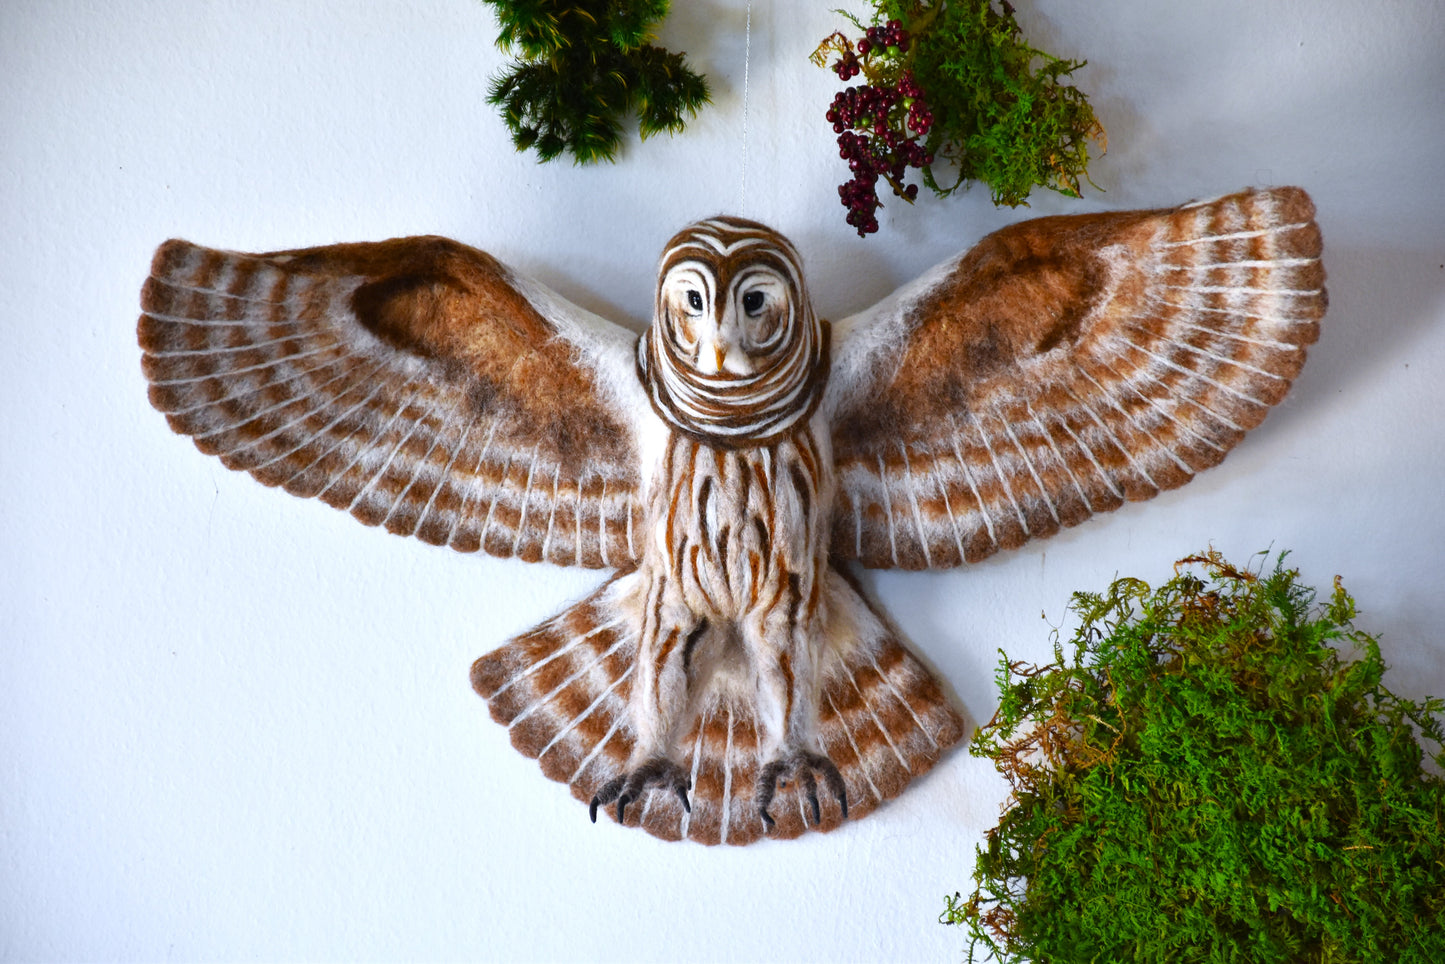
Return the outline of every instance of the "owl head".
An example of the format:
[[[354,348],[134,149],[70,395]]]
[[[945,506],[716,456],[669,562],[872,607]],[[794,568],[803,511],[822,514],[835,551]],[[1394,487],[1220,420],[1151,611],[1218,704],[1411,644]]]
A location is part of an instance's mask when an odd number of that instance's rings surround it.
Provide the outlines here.
[[[816,318],[807,294],[799,256],[790,241],[760,223],[719,216],[689,225],[670,240],[660,259],[654,318],[638,349],[639,372],[659,415],[676,429],[713,444],[734,447],[764,443],[793,429],[816,405],[826,373],[827,325]]]

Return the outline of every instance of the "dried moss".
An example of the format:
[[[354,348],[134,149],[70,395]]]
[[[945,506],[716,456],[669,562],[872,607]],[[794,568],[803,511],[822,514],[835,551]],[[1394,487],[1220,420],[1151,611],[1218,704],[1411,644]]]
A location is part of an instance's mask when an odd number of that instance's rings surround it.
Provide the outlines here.
[[[1117,580],[1105,594],[1076,593],[1071,607],[1081,620],[1070,661],[1056,640],[1055,663],[1041,667],[1003,661],[998,676],[1002,704],[992,721],[976,733],[971,752],[992,759],[1014,790],[1009,807],[978,853],[971,898],[949,897],[942,921],[969,927],[970,958],[1054,962],[1401,962],[1445,962],[1445,781],[1425,770],[1422,740],[1435,744],[1435,764],[1445,767],[1439,698],[1413,703],[1381,685],[1385,669],[1376,639],[1351,627],[1356,605],[1338,583],[1322,606],[1280,558],[1268,574],[1237,569],[1213,553],[1180,562],[1175,578],[1156,591],[1136,579]]]

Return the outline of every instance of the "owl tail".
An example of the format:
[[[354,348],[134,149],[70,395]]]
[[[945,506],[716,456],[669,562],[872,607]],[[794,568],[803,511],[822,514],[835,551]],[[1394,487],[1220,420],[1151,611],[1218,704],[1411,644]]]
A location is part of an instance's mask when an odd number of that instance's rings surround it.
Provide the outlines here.
[[[634,743],[627,707],[635,664],[639,577],[632,573],[620,575],[558,616],[474,662],[472,685],[488,702],[492,718],[507,727],[514,747],[539,762],[547,777],[567,784],[575,798],[588,803],[604,784],[624,771]],[[818,745],[841,771],[846,785],[850,820],[863,817],[928,770],[963,734],[963,724],[934,678],[841,575],[830,570],[827,583],[829,615],[818,705]],[[820,823],[794,781],[779,790],[768,810],[777,824],[766,830],[755,801],[760,738],[751,701],[738,695],[738,687],[720,685],[701,695],[681,746],[680,762],[691,775],[690,814],[670,791],[654,789],[625,813],[625,822],[667,840],[690,839],[707,844],[746,844],[765,836],[793,838],[810,829],[829,831],[843,823],[840,807],[824,792]]]

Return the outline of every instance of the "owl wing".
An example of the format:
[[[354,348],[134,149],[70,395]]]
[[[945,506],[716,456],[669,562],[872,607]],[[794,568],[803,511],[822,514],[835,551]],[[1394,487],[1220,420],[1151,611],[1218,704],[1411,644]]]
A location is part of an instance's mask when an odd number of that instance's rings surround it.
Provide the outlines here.
[[[824,411],[831,421],[839,491],[833,534],[833,554],[875,567],[940,568],[975,561],[1181,484],[1219,461],[1284,396],[1316,337],[1326,306],[1320,236],[1309,197],[1297,188],[1250,191],[1174,209],[1044,218],[1002,229],[873,308],[835,325],[835,351]]]
[[[631,566],[640,547],[638,421],[649,409],[633,365],[635,334],[584,311],[480,251],[443,238],[421,237],[252,255],[212,250],[179,240],[159,247],[143,292],[138,332],[151,401],[177,432],[192,436],[198,448],[264,483],[350,511],[359,521],[456,549],[593,567]]]

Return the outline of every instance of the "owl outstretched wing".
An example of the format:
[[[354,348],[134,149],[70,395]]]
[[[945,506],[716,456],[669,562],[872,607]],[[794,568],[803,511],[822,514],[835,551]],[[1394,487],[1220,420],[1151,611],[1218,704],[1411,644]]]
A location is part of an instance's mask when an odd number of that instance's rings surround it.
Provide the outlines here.
[[[138,334],[151,401],[177,432],[192,436],[198,448],[264,483],[347,510],[363,522],[454,549],[593,567],[630,567],[640,550],[638,422],[650,410],[634,371],[635,334],[584,311],[480,251],[443,238],[421,237],[252,255],[211,250],[179,240],[161,245],[142,293]]]
[[[839,492],[832,542],[833,554],[874,567],[937,568],[972,562],[1181,484],[1219,461],[1284,396],[1317,335],[1326,306],[1320,236],[1309,197],[1297,188],[1254,190],[1174,209],[1042,218],[1003,229],[867,311],[835,324],[833,365],[823,410],[831,419]]]

